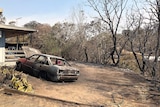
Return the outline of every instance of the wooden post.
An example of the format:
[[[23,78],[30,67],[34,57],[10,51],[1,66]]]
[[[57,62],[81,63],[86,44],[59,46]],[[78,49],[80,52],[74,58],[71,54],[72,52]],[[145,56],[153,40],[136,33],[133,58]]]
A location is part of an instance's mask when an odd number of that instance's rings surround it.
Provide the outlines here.
[[[32,33],[28,34],[30,35],[30,44],[32,47]]]
[[[17,43],[16,50],[18,50],[19,42],[19,36],[17,34]]]

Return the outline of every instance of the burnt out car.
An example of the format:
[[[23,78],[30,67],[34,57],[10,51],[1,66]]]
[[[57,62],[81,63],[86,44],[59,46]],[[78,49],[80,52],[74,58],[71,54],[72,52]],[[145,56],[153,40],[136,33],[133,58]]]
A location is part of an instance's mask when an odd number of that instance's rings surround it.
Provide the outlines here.
[[[25,72],[26,73],[30,74],[34,76],[43,78],[48,79],[52,81],[58,81],[73,80],[71,81],[77,80],[80,73],[79,74],[79,70],[73,67],[63,58],[56,56],[44,54],[35,54],[27,58],[20,58],[16,63],[16,70]]]

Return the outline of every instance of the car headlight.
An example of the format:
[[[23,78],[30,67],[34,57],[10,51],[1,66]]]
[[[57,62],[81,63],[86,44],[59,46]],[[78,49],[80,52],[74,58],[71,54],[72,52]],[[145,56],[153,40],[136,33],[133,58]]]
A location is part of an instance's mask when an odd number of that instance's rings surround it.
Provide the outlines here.
[[[77,74],[79,74],[79,71],[74,72]]]

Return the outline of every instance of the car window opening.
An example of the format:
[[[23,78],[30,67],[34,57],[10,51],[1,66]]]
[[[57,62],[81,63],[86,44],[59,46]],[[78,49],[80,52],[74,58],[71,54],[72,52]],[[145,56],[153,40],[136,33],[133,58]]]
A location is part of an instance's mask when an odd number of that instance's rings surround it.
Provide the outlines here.
[[[61,59],[53,58],[51,58],[51,60],[54,66],[55,65],[64,66],[65,65],[65,61]]]

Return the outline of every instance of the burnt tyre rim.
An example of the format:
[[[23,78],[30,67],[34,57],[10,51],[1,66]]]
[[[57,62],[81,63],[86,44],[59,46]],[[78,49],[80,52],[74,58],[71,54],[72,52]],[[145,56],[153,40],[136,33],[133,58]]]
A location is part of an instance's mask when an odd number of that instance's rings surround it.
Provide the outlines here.
[[[21,62],[20,64],[19,62],[16,67],[16,70],[20,71],[22,66]]]

